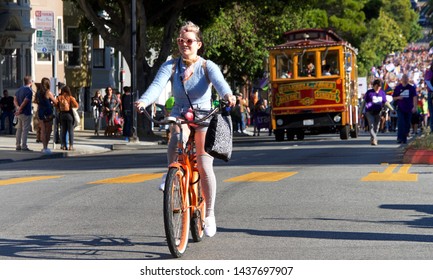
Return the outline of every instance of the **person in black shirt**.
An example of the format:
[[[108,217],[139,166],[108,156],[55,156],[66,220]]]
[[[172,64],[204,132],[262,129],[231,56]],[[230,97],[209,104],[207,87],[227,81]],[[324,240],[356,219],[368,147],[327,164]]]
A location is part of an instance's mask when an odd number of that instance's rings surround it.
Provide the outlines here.
[[[94,130],[95,130],[94,134],[99,137],[100,122],[103,110],[103,101],[102,96],[100,90],[97,90],[92,98],[91,104],[92,108],[93,115],[94,121]]]
[[[121,111],[121,116],[122,116],[124,120],[123,129],[123,136],[125,137],[125,141],[129,142],[129,138],[131,137],[131,128],[133,112],[132,111],[133,102],[130,87],[126,86],[123,88],[124,92],[124,93],[121,98],[121,104],[123,105]]]
[[[2,113],[1,114],[1,131],[5,130],[5,119],[8,118],[9,127],[9,134],[13,134],[13,121],[15,108],[14,105],[14,99],[13,97],[8,95],[8,91],[5,89],[3,92],[3,96],[0,100],[0,105]]]

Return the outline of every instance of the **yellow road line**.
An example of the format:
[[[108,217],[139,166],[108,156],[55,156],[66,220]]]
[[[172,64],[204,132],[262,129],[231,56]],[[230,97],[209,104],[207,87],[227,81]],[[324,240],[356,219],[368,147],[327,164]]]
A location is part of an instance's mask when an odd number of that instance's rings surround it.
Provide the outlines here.
[[[26,183],[36,181],[51,179],[59,178],[63,176],[35,176],[33,177],[28,177],[16,178],[10,179],[0,180],[0,186],[2,186],[14,184]]]
[[[275,182],[294,175],[298,173],[299,172],[251,172],[251,173],[240,176],[225,180],[225,182],[244,182],[242,181],[249,182]]]
[[[150,180],[161,178],[164,173],[156,173],[154,174],[133,174],[114,178],[110,178],[96,181],[88,183],[89,184],[111,184],[132,183],[139,183]]]
[[[392,164],[388,167],[387,167],[383,173],[384,174],[392,174],[395,169],[396,169],[398,165],[396,164]]]
[[[392,172],[399,166],[396,164],[391,164],[390,166],[386,168],[384,172],[372,172],[367,175],[368,176],[362,178],[361,181],[392,181],[411,182],[418,181],[418,174],[413,174],[409,173],[409,170],[411,166],[411,164],[405,164],[396,172]]]

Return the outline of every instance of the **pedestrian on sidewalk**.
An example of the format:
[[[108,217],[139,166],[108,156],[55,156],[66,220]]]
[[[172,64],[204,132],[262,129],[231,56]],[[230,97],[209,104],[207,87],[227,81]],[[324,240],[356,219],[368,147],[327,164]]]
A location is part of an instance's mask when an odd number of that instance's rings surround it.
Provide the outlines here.
[[[100,90],[97,90],[95,93],[94,97],[92,97],[92,99],[91,103],[93,116],[94,122],[94,135],[99,136],[100,123],[102,115],[103,103],[102,96]]]
[[[121,115],[123,119],[124,123],[123,124],[123,136],[125,137],[125,141],[128,142],[131,136],[131,130],[133,111],[132,112],[133,106],[133,101],[130,87],[126,86],[123,88],[124,92],[124,93],[121,98],[121,105],[122,103],[121,111]]]
[[[398,131],[397,136],[397,143],[407,144],[407,137],[410,131],[411,120],[412,114],[417,111],[417,95],[415,87],[409,83],[409,78],[407,74],[402,75],[401,83],[395,88],[393,95],[393,99],[396,103],[398,119],[397,120]]]
[[[13,135],[13,121],[15,108],[14,105],[14,98],[8,94],[8,90],[4,88],[3,95],[3,96],[0,101],[0,106],[2,111],[1,116],[1,131],[5,130],[5,120],[7,117],[8,121],[8,124],[9,134]]]
[[[16,129],[16,151],[32,151],[28,148],[27,141],[28,135],[31,126],[32,112],[31,108],[32,98],[33,93],[31,88],[33,83],[31,76],[24,76],[24,85],[18,89],[15,95],[14,100],[14,104],[16,108],[15,116],[17,120]]]
[[[57,100],[57,106],[60,111],[61,132],[62,146],[62,150],[74,150],[73,143],[74,145],[74,118],[72,112],[72,108],[78,108],[79,106],[76,100],[72,95],[70,88],[68,86],[64,86],[61,90],[61,94],[59,96]],[[67,132],[69,135],[69,147],[67,146],[66,137]]]
[[[42,78],[40,86],[36,94],[35,100],[38,105],[38,114],[39,126],[41,130],[41,138],[43,146],[42,153],[50,155],[51,151],[48,147],[48,143],[49,143],[53,125],[54,113],[53,104],[56,105],[57,101],[54,96],[50,89],[50,80],[46,77]]]

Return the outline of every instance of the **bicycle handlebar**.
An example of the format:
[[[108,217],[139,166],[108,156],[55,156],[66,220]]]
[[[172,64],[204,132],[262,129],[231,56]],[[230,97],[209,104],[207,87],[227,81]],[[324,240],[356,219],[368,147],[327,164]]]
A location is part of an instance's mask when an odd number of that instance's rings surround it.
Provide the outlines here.
[[[190,120],[179,119],[170,116],[165,118],[161,121],[159,121],[155,119],[149,114],[145,108],[141,107],[139,108],[139,112],[144,114],[148,119],[156,124],[160,125],[164,125],[173,123],[180,124],[199,124],[205,121],[215,114],[219,112],[220,111],[220,107],[225,108],[227,107],[229,103],[228,102],[224,100],[220,100],[220,106],[217,107],[211,110],[207,115],[203,117],[198,119]]]

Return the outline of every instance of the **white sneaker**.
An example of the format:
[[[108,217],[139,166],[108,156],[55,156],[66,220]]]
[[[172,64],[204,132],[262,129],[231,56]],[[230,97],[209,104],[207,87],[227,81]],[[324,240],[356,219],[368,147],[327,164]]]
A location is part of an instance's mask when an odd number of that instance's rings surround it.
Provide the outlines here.
[[[217,229],[216,225],[215,218],[214,216],[210,217],[206,217],[205,220],[205,224],[204,231],[205,235],[209,237],[213,237],[216,233]]]
[[[48,149],[42,149],[42,153],[47,155],[51,154],[51,150],[47,148]]]
[[[165,187],[166,176],[168,175],[164,174],[162,177],[160,185],[159,184],[158,188],[160,191],[164,191]]]

